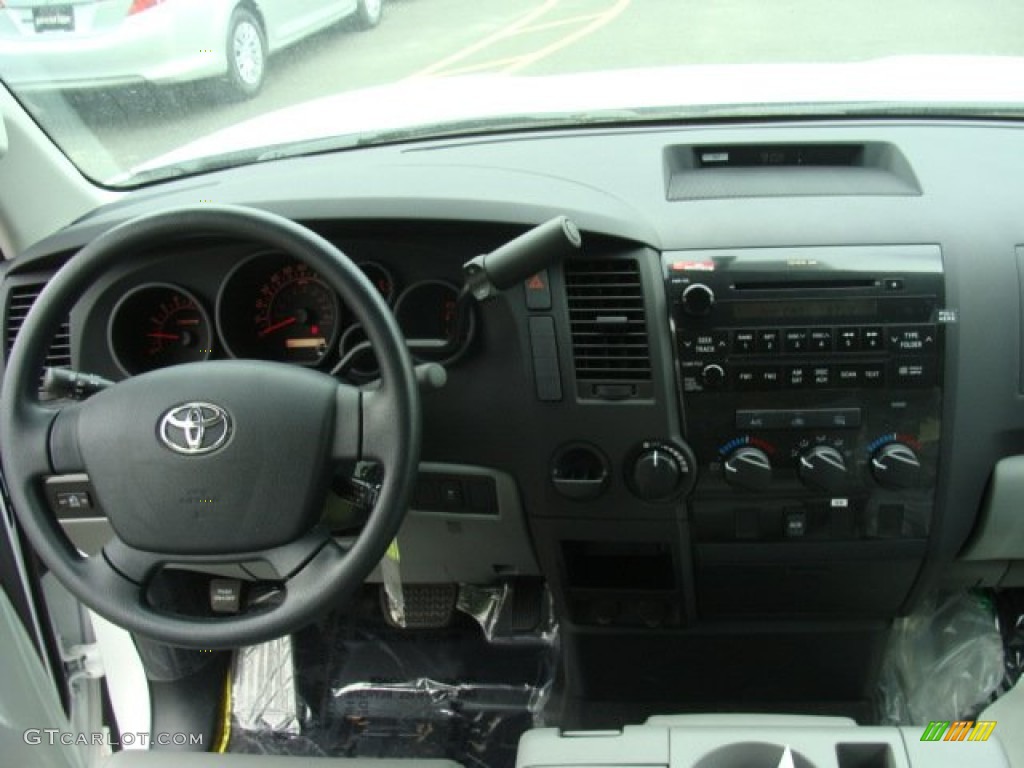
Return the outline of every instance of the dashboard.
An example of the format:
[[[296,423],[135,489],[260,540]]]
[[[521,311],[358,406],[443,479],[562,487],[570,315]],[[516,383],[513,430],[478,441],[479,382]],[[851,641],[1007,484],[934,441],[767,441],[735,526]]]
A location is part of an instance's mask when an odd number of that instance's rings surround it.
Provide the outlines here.
[[[411,581],[544,577],[564,628],[576,696],[594,704],[588,726],[600,721],[602,700],[711,702],[717,698],[863,701],[890,623],[938,585],[1024,585],[1024,524],[1013,510],[1013,485],[992,485],[1024,451],[1021,337],[1024,253],[1024,126],[1010,122],[859,119],[563,130],[417,142],[320,157],[284,159],[142,189],[66,228],[6,266],[1,296],[8,347],[30,298],[61,263],[102,231],[142,213],[210,201],[262,207],[301,222],[342,248],[390,303],[417,360],[443,363],[449,382],[424,398],[423,471],[402,543]],[[94,286],[78,303],[53,351],[55,361],[114,380],[185,362],[234,357],[283,361],[368,383],[376,366],[354,316],[308,267],[284,255],[184,232]],[[560,214],[573,218],[583,233],[583,250],[474,309],[465,334],[451,339],[463,263]],[[609,656],[629,657],[630,665],[608,665]]]

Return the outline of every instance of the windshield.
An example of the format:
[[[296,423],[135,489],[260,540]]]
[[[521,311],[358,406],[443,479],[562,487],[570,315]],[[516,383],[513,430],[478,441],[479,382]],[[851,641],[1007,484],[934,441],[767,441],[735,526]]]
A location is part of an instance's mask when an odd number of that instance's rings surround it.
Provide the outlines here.
[[[3,0],[0,4],[0,78],[84,174],[107,186],[123,186],[291,154],[422,137],[529,127],[785,114],[838,115],[852,113],[1015,115],[1024,105],[1024,4],[1016,0],[856,0],[225,0]]]

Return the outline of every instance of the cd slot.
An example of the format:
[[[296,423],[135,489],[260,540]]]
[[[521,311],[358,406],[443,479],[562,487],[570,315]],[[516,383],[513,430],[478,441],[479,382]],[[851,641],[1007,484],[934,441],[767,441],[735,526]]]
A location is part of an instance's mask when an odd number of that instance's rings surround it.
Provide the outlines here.
[[[856,278],[854,279],[808,280],[798,281],[737,281],[732,287],[737,291],[779,291],[802,290],[840,290],[874,288],[879,284],[875,278]]]

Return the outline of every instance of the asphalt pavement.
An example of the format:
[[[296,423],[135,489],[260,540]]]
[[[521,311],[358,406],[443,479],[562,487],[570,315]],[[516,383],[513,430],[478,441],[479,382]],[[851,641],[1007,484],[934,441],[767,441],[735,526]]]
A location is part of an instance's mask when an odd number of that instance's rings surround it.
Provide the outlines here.
[[[56,93],[27,100],[64,149],[94,177],[107,178],[213,131],[263,113],[333,93],[408,79],[491,72],[530,76],[619,67],[654,66],[670,64],[801,61],[849,61],[889,55],[951,53],[1024,56],[1024,4],[1018,0],[988,0],[981,4],[950,0],[586,0],[388,0],[381,25],[363,32],[344,22],[272,57],[264,89],[249,102],[224,99],[219,89],[205,85],[122,89],[68,97]]]

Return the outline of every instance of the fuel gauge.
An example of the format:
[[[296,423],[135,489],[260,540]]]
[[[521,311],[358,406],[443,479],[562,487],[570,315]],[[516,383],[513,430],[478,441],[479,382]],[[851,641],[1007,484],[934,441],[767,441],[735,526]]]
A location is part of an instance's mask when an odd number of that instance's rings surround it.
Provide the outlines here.
[[[108,328],[108,338],[113,357],[124,373],[133,375],[172,365],[206,360],[212,352],[212,332],[209,317],[197,299],[185,290],[171,284],[147,284],[130,291],[118,303],[111,316]]]

